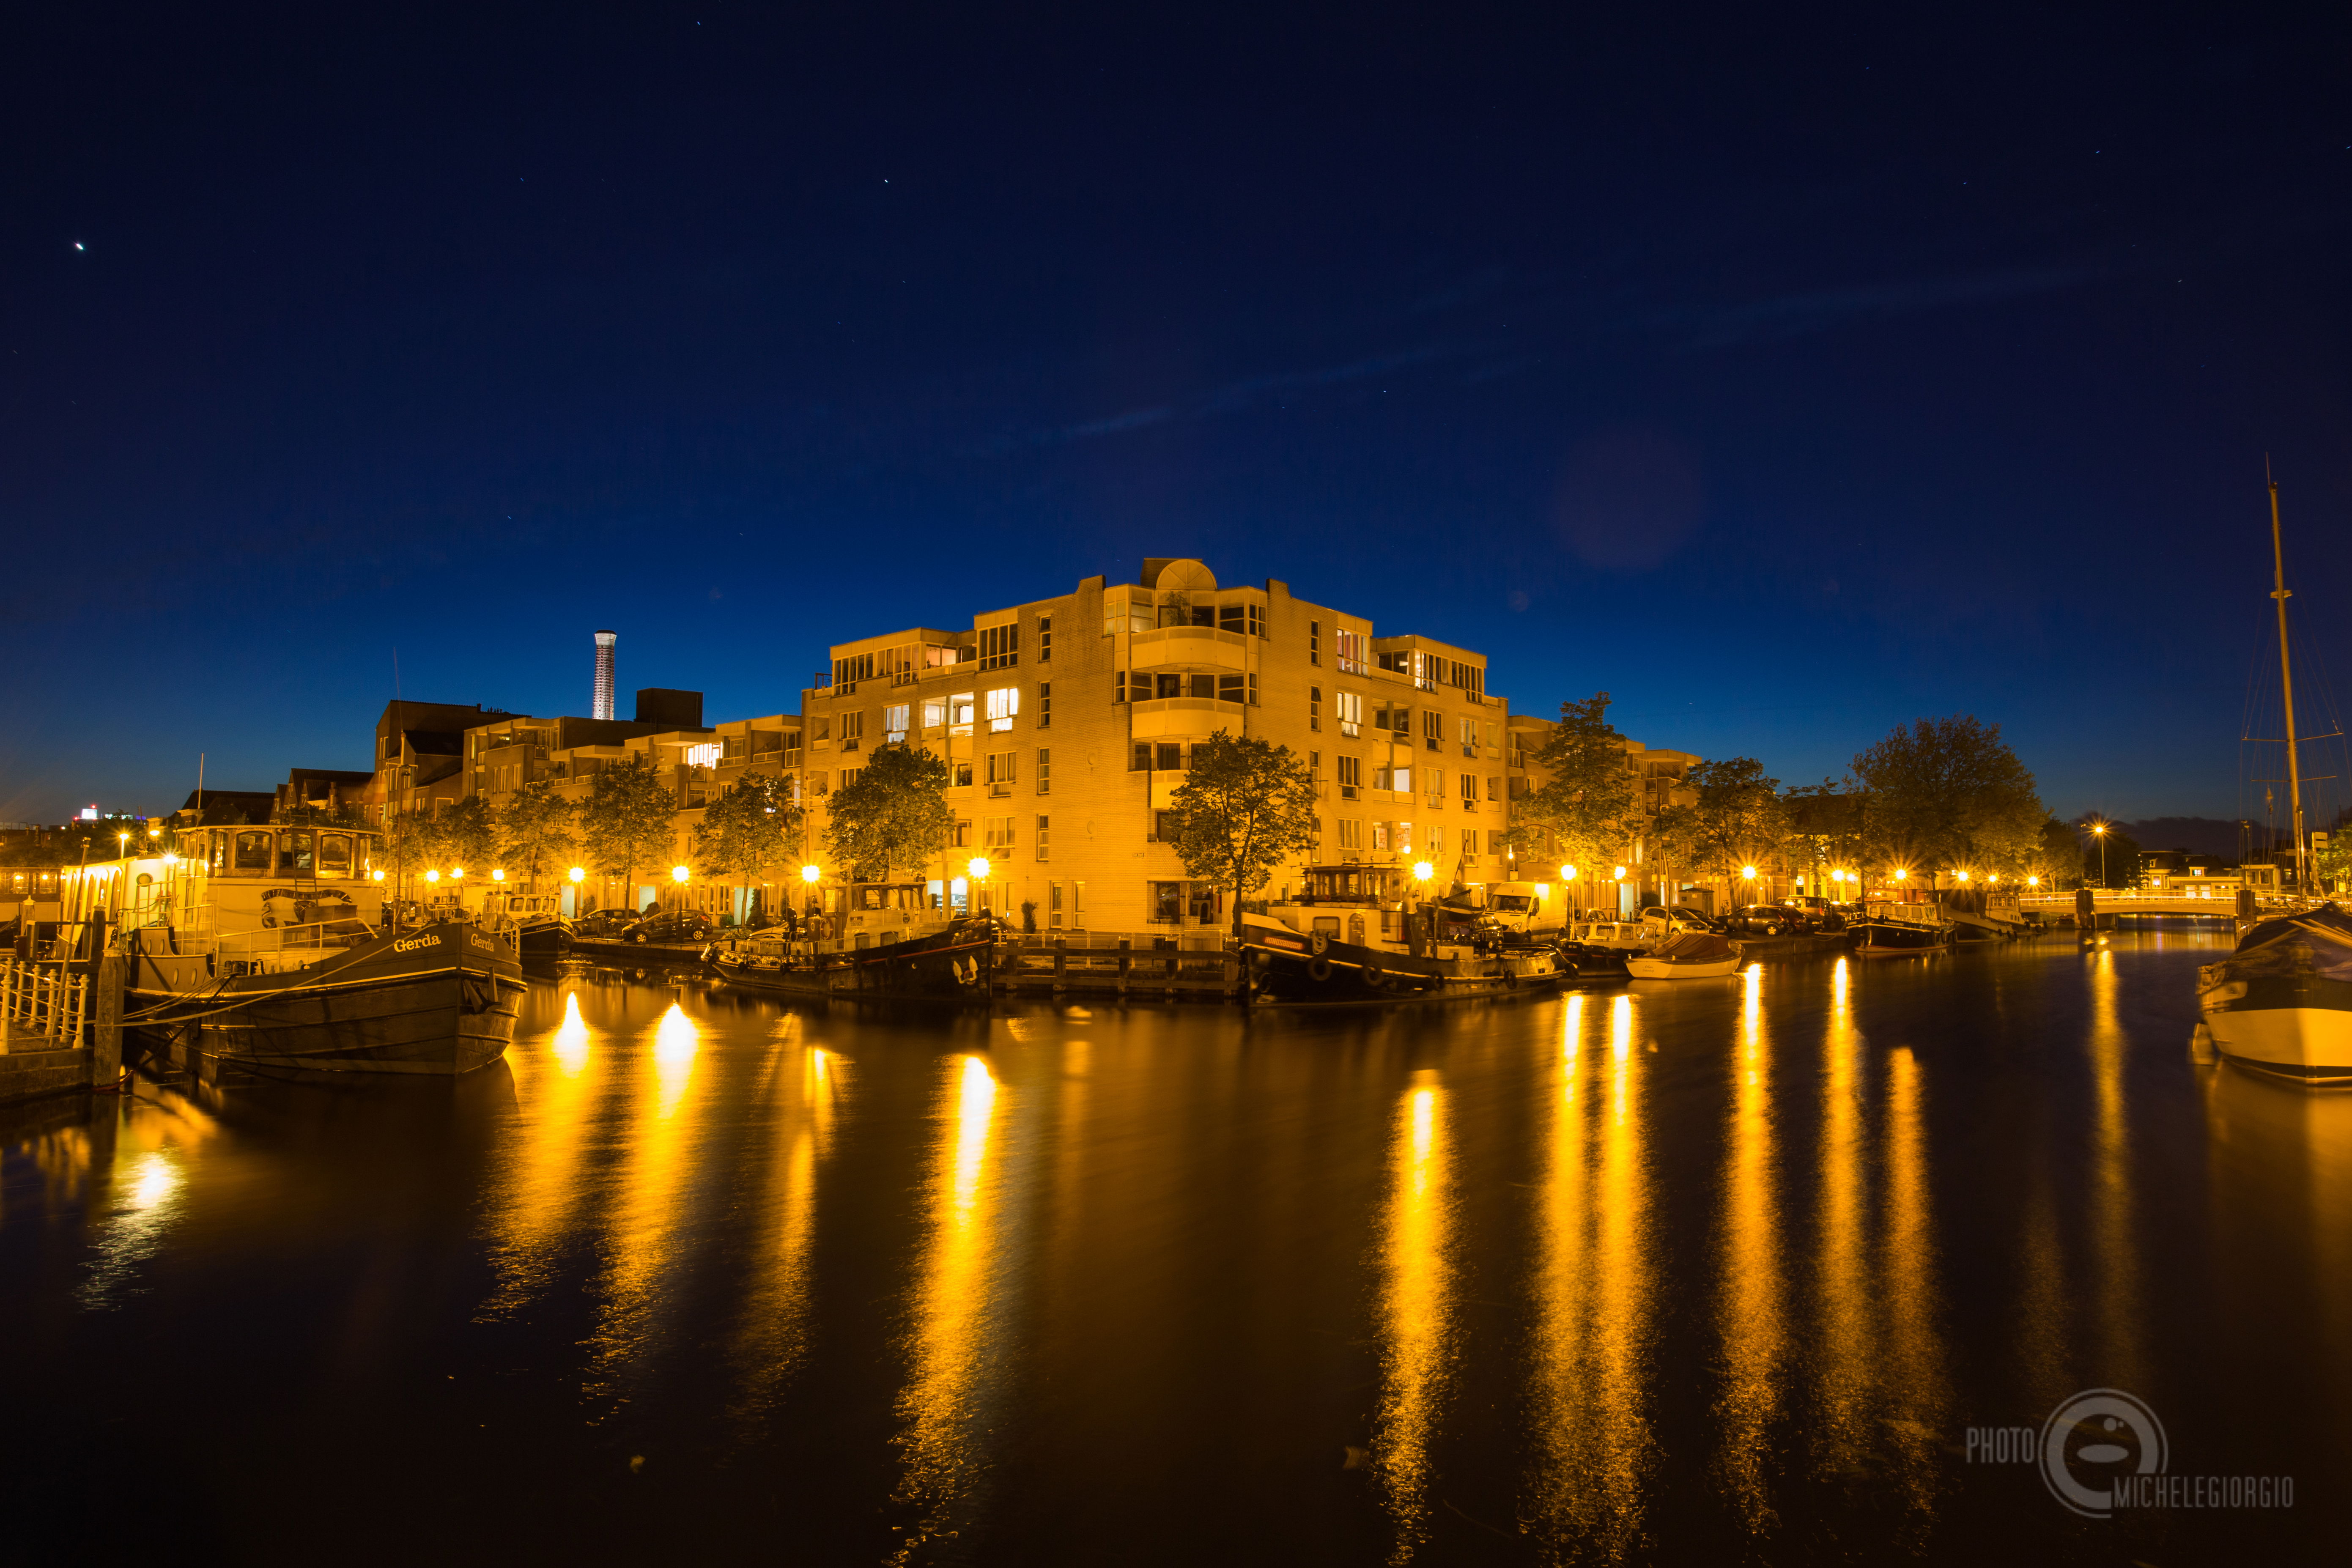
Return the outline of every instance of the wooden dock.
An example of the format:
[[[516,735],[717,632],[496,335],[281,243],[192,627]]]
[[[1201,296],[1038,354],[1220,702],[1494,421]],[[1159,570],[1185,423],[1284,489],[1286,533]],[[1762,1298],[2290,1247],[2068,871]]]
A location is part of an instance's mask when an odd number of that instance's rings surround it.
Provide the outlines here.
[[[1161,937],[1121,935],[1020,933],[1009,937],[998,950],[994,989],[1004,996],[1080,996],[1224,1002],[1237,999],[1242,992],[1239,954],[1227,952],[1223,936]]]
[[[114,1085],[121,1075],[121,1009],[124,960],[111,957],[98,961],[9,959],[0,963],[0,1103]]]

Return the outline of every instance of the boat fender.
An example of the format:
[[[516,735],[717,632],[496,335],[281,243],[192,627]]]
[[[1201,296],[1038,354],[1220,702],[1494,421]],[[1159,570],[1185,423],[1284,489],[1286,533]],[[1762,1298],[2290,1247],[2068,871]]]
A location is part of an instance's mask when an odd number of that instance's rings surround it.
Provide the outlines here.
[[[1308,943],[1310,952],[1318,958],[1328,951],[1328,938],[1326,933],[1317,932],[1310,936]]]
[[[1376,990],[1384,989],[1391,984],[1389,975],[1375,960],[1367,959],[1361,966],[1362,980],[1367,986]]]
[[[1504,968],[1503,976],[1505,989],[1516,989],[1519,983],[1519,977],[1517,972],[1507,963]]]
[[[1307,972],[1309,978],[1318,984],[1327,983],[1332,976],[1332,965],[1328,958],[1316,957],[1310,961],[1307,966]]]

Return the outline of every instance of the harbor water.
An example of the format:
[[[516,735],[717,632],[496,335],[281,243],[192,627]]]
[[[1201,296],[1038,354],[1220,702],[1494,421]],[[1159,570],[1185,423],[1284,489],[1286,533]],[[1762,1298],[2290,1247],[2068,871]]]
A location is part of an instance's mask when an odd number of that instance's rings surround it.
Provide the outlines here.
[[[650,1563],[721,1554],[797,1563],[2220,1563],[2332,1559],[2338,1481],[2352,1465],[2352,1102],[2190,1060],[2194,973],[2219,935],[2126,932],[2086,950],[2069,937],[1937,958],[1753,967],[1732,977],[1373,1014],[1013,1004],[992,1016],[789,1005],[732,995],[699,978],[574,967],[537,975],[506,1061],[456,1081],[142,1083],[134,1095],[0,1107],[0,1443],[14,1562]],[[2077,1394],[2127,1393],[2162,1423],[2162,1476],[2268,1485],[2160,1488],[2097,1519],[2066,1505],[2039,1459],[2044,1422]]]

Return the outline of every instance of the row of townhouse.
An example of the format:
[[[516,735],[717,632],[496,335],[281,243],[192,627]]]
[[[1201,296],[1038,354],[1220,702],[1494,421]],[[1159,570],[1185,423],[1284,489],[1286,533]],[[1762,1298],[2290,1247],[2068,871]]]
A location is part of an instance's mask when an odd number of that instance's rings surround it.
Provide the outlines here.
[[[1197,559],[1150,559],[1133,584],[1087,577],[1070,593],[973,616],[968,627],[915,627],[836,646],[793,712],[703,725],[699,693],[641,690],[634,721],[535,717],[476,707],[394,701],[377,723],[374,772],[348,792],[376,822],[399,810],[435,812],[476,795],[498,807],[523,784],[544,778],[584,800],[598,771],[644,753],[662,768],[677,792],[676,862],[687,865],[702,807],[749,773],[793,779],[807,812],[808,855],[820,862],[829,798],[885,743],[918,744],[948,762],[953,831],[926,879],[940,904],[991,907],[1049,931],[1222,927],[1231,921],[1222,890],[1188,876],[1169,839],[1167,816],[1196,747],[1220,730],[1284,744],[1308,762],[1322,804],[1316,852],[1276,878],[1275,897],[1295,889],[1307,863],[1432,861],[1442,880],[1477,884],[1550,878],[1558,862],[1539,833],[1522,853],[1507,841],[1514,807],[1543,782],[1536,754],[1551,721],[1518,713],[1489,688],[1485,655],[1420,635],[1380,636],[1370,618],[1296,597],[1282,581],[1227,588]],[[583,894],[641,906],[658,898],[741,915],[747,895],[691,880],[681,888],[647,867],[635,888]],[[1627,759],[1653,810],[1671,804],[1696,756],[1627,742]],[[1584,901],[1634,903],[1661,894],[1642,880],[1637,844],[1622,889],[1592,877]],[[777,868],[775,889],[803,889],[789,866]],[[984,883],[963,874],[976,857],[990,863]],[[829,877],[814,896],[842,896]]]

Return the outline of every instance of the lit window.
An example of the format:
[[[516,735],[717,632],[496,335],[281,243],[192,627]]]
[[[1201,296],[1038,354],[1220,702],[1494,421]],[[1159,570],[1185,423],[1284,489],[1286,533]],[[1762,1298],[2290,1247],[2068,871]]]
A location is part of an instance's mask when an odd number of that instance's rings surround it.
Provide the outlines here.
[[[990,732],[1009,731],[1013,726],[1013,720],[1019,710],[1019,688],[1013,687],[990,689],[986,694],[986,710]]]
[[[983,671],[1013,667],[1018,663],[1017,645],[1018,630],[1017,624],[1009,624],[981,629],[978,635],[979,668]]]
[[[1337,824],[1339,847],[1343,849],[1361,849],[1363,846],[1363,822],[1354,819],[1339,819]]]
[[[974,695],[970,693],[951,695],[948,700],[948,723],[950,735],[971,735],[973,720]]]
[[[908,738],[910,706],[906,704],[886,706],[884,712],[884,740],[887,744],[904,744]]]
[[[986,778],[989,784],[1008,786],[1013,782],[1015,768],[1014,763],[1016,752],[1006,752],[989,753],[986,765]]]
[[[720,760],[721,749],[719,744],[713,742],[683,747],[683,761],[688,767],[716,767]],[[500,770],[511,776],[515,770]]]
[[[941,699],[924,700],[921,705],[921,719],[924,729],[932,731],[942,727],[948,722],[948,702]]]
[[[844,752],[857,750],[862,745],[864,711],[841,713],[839,717],[839,742]]]
[[[1360,735],[1362,714],[1362,696],[1358,693],[1340,691],[1334,694],[1335,711],[1342,736],[1356,737]]]
[[[1344,673],[1367,673],[1367,640],[1363,634],[1344,629],[1336,629],[1334,635],[1337,667]]]
[[[1014,818],[1010,816],[983,818],[983,849],[1001,852],[1009,851],[1014,843]]]

